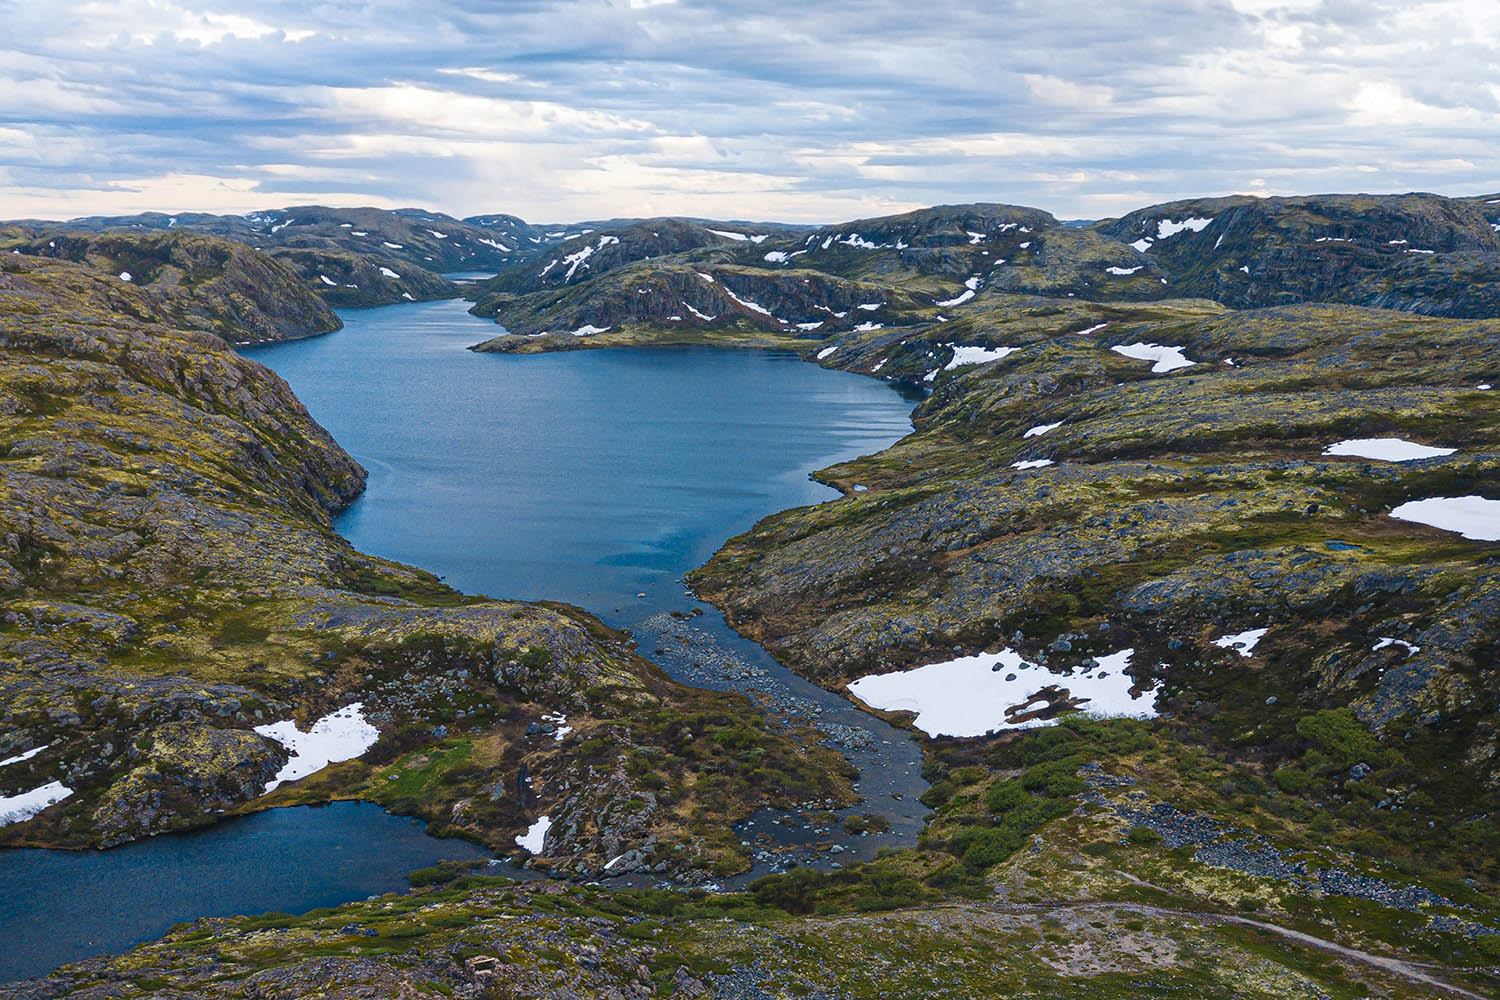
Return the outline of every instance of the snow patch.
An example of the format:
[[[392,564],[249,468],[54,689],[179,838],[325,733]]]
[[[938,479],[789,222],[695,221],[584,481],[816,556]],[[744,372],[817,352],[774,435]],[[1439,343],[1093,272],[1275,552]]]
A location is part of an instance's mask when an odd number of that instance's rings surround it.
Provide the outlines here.
[[[973,298],[978,290],[982,279],[981,275],[974,275],[964,281],[965,291],[952,299],[934,302],[938,307],[945,308],[960,305]]]
[[[379,731],[364,720],[361,703],[357,702],[319,718],[306,733],[297,729],[295,721],[290,719],[256,727],[254,731],[279,743],[290,752],[290,759],[267,785],[264,792],[269,792],[283,783],[297,780],[320,770],[327,765],[359,757],[378,741]]]
[[[1326,456],[1350,456],[1395,462],[1401,462],[1452,455],[1457,449],[1426,446],[1396,438],[1346,439],[1325,448],[1322,454]]]
[[[120,280],[127,282],[132,282],[133,278],[130,272],[126,271],[122,271],[119,275]]]
[[[1038,459],[1034,460],[1024,460],[1013,463],[1011,467],[1018,470],[1028,470],[1046,467],[1054,464],[1054,461],[1050,459]]]
[[[525,833],[517,836],[514,841],[519,847],[534,855],[540,855],[544,848],[546,836],[552,823],[550,816],[543,815],[532,824]]]
[[[1143,269],[1143,265],[1139,265],[1131,268],[1124,268],[1116,266],[1110,266],[1106,268],[1107,272],[1113,275],[1122,276],[1128,276],[1134,274]]]
[[[1060,421],[1055,423],[1039,425],[1032,427],[1023,434],[1023,438],[1030,438],[1044,435],[1061,426],[1064,422]]]
[[[705,322],[711,322],[715,320],[716,316],[703,313],[684,300],[683,305],[687,308],[689,312],[697,318]]]
[[[319,277],[322,282],[323,283],[328,286],[336,286],[338,283],[324,275],[320,274]]]
[[[591,324],[585,324],[572,331],[572,335],[581,337],[608,332],[612,327],[607,326],[603,327],[598,327]]]
[[[773,318],[775,318],[769,310],[755,302],[743,299],[737,295],[726,286],[723,286],[726,294],[734,301],[743,307],[760,314]]]
[[[382,245],[391,249],[404,249],[404,245],[383,240]]]
[[[1378,642],[1371,647],[1372,652],[1377,652],[1393,645],[1398,645],[1406,649],[1408,657],[1415,655],[1420,652],[1420,647],[1414,645],[1404,640],[1391,637],[1381,637]]]
[[[944,366],[944,370],[952,370],[961,366],[968,365],[982,364],[1001,359],[1019,350],[1013,347],[989,348],[978,346],[953,346],[953,357],[948,364]]]
[[[49,748],[51,744],[46,744],[20,754],[0,761],[0,768],[13,764],[23,762],[32,758]]]
[[[1048,710],[1070,707],[1093,714],[1147,718],[1155,716],[1156,687],[1133,694],[1135,683],[1126,670],[1134,651],[1129,649],[1099,659],[1097,666],[1062,675],[1026,661],[1014,650],[1006,649],[999,653],[962,657],[901,672],[861,677],[849,685],[848,691],[876,710],[916,712],[915,726],[931,736],[975,737],[1000,730],[1041,727],[1053,724],[1056,720],[1039,717]]]
[[[1139,360],[1156,362],[1151,369],[1152,373],[1166,373],[1197,364],[1185,358],[1180,347],[1176,347],[1152,344],[1138,343],[1137,344],[1113,346],[1111,350],[1126,357]]]
[[[50,806],[64,800],[73,794],[72,790],[58,781],[53,781],[33,789],[10,796],[0,796],[0,827],[28,820]]]
[[[399,280],[401,276],[397,273],[387,267],[381,266],[379,269],[381,274],[386,277]]]
[[[1260,628],[1221,637],[1212,643],[1216,646],[1226,649],[1232,649],[1244,657],[1251,657],[1255,647],[1268,632],[1269,628]]]
[[[1404,503],[1391,511],[1391,517],[1459,533],[1465,538],[1482,541],[1500,541],[1500,501],[1473,495],[1453,498],[1432,498]]]
[[[834,345],[823,349],[816,353],[816,360],[823,360],[830,356],[838,350],[838,345]]]
[[[1184,231],[1200,232],[1213,222],[1213,217],[1191,217],[1178,222],[1167,219],[1159,221],[1157,227],[1157,239],[1166,239]]]

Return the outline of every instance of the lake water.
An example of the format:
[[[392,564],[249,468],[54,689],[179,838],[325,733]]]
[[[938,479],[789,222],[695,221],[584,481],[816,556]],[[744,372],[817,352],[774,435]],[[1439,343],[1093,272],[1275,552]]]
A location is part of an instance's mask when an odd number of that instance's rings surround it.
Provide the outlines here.
[[[837,492],[807,479],[815,468],[885,447],[908,431],[912,400],[876,380],[807,365],[791,353],[684,348],[582,351],[551,355],[482,355],[465,350],[498,329],[467,314],[465,302],[445,301],[340,312],[346,326],[330,335],[245,351],[286,378],[313,415],[370,473],[367,491],[335,524],[362,551],[422,566],[469,593],[570,601],[637,633],[647,654],[663,612],[695,606],[680,581],[729,537],[776,510],[836,498]],[[58,964],[154,938],[173,923],[207,915],[308,910],[405,887],[404,873],[442,859],[488,856],[473,845],[427,837],[419,824],[365,804],[343,803],[317,809],[277,809],[188,834],[157,838],[104,852],[12,851],[0,856],[0,980],[44,973]],[[695,653],[660,665],[689,684],[748,689],[778,713],[816,718],[828,731],[854,726],[869,738],[846,753],[861,769],[866,811],[885,814],[894,832],[848,842],[844,862],[914,835],[920,824],[920,750],[908,736],[784,670],[756,645],[733,634],[711,608],[691,623]],[[785,827],[763,814],[739,828],[743,839],[784,843],[827,839],[822,833]],[[720,677],[696,666],[723,655],[751,669]],[[756,875],[786,862],[784,855],[765,855]],[[797,859],[827,865],[831,855]]]
[[[161,935],[173,924],[202,917],[280,911],[297,913],[406,888],[405,873],[446,860],[488,858],[488,851],[466,842],[429,837],[420,821],[391,815],[371,803],[341,802],[318,807],[281,808],[233,819],[203,830],[160,836],[104,851],[9,850],[0,855],[0,981],[43,974],[61,963],[126,948]]]
[[[432,569],[461,590],[506,597],[543,598],[578,604],[616,625],[632,623],[657,610],[682,606],[681,575],[706,561],[725,540],[773,511],[837,497],[838,493],[807,478],[813,468],[883,448],[908,431],[911,403],[885,383],[804,363],[791,353],[691,348],[580,351],[545,355],[483,355],[465,350],[498,329],[465,313],[467,302],[441,302],[340,312],[346,327],[335,334],[246,351],[285,378],[316,419],[371,473],[366,492],[336,525],[360,550]]]

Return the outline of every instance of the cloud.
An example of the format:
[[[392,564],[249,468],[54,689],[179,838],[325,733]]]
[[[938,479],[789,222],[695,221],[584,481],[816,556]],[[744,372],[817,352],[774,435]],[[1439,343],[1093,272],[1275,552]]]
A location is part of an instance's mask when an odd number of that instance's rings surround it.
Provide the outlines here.
[[[1500,6],[1489,0],[1154,0],[1106,6],[1079,0],[960,0],[938,7],[901,0],[813,0],[793,8],[715,0],[422,0],[54,0],[47,4],[5,4],[0,57],[0,216],[65,216],[146,209],[243,211],[298,201],[427,206],[459,214],[504,211],[543,221],[661,213],[823,221],[942,202],[997,200],[1039,205],[1066,217],[1108,215],[1146,202],[1202,193],[1428,189],[1462,193],[1494,189],[1500,126]]]

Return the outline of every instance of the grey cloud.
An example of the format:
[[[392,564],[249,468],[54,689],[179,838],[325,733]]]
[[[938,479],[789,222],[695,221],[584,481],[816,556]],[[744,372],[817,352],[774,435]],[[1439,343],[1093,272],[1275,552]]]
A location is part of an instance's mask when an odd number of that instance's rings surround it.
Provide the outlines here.
[[[772,6],[701,0],[634,10],[623,4],[570,0],[193,3],[191,13],[118,0],[111,19],[77,0],[0,4],[0,83],[12,96],[0,110],[0,163],[10,188],[0,202],[71,204],[69,194],[178,173],[257,186],[234,197],[266,205],[293,195],[424,204],[454,212],[510,211],[550,218],[626,213],[637,194],[664,210],[710,215],[739,197],[743,214],[830,219],[853,205],[996,199],[1038,204],[1064,215],[1094,214],[1141,200],[1259,188],[1269,191],[1341,188],[1477,190],[1498,187],[1500,14],[1458,1],[1334,0],[1276,8],[1167,0],[1112,4],[1031,1],[932,3],[836,0]],[[204,13],[221,29],[246,33],[254,22],[286,32],[199,44]],[[79,195],[80,213],[102,207]]]

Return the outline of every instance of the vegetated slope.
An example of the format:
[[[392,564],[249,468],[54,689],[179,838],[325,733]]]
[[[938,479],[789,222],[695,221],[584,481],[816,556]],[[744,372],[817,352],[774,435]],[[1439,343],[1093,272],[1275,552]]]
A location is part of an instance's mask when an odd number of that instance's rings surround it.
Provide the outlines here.
[[[342,323],[296,274],[281,263],[236,242],[186,233],[107,233],[95,235],[61,232],[37,233],[12,227],[0,234],[0,252],[82,263],[117,283],[147,290],[158,321],[206,329],[232,342],[241,343],[301,338],[338,329]],[[119,301],[138,302],[140,297],[126,296]]]
[[[428,573],[357,553],[331,529],[330,516],[361,491],[365,473],[312,421],[281,379],[208,333],[172,326],[181,303],[72,261],[6,254],[0,258],[0,585],[5,594],[0,652],[0,797],[64,791],[56,804],[0,827],[3,845],[103,846],[214,821],[226,812],[347,797],[365,797],[505,851],[540,814],[554,821],[536,862],[592,873],[656,868],[704,878],[749,864],[729,825],[768,804],[852,802],[847,765],[805,733],[780,731],[738,695],[684,689],[633,653],[631,642],[575,608],[471,598],[449,590]],[[300,727],[355,704],[376,731],[362,756],[262,794],[289,751],[254,728],[295,717]]]

